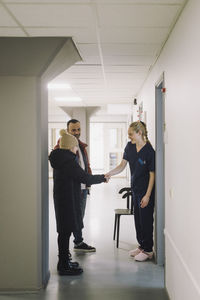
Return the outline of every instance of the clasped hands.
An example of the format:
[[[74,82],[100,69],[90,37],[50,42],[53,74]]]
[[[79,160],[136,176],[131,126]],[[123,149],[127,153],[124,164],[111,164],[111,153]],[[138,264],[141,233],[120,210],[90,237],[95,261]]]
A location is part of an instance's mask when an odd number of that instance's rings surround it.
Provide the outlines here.
[[[104,176],[105,180],[106,178],[106,183],[108,183],[111,177],[112,176],[108,173],[107,172]]]

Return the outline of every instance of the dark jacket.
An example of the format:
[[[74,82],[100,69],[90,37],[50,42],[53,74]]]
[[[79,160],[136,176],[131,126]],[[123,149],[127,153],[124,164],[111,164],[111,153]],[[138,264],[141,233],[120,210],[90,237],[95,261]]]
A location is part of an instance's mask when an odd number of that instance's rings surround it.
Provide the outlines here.
[[[85,172],[79,165],[76,161],[76,155],[69,150],[61,149],[56,149],[51,152],[49,158],[53,171],[54,186],[53,190],[54,202],[56,218],[57,228],[57,232],[62,233],[81,229],[83,226],[80,204],[81,183],[84,183],[88,185],[100,183],[105,181],[104,175],[91,175]]]
[[[80,149],[82,153],[84,163],[85,167],[85,171],[90,174],[92,174],[92,172],[90,166],[89,160],[86,148],[88,145],[84,143],[79,140],[78,139]],[[58,139],[56,146],[55,145],[54,150],[59,148],[60,139]],[[90,185],[87,185],[87,187],[90,187]]]

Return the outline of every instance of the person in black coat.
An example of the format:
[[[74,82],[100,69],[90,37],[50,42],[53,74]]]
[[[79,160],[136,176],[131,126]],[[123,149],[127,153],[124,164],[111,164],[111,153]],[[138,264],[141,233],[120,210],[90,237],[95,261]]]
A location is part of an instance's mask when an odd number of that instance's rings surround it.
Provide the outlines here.
[[[89,185],[101,183],[107,181],[104,175],[92,175],[87,173],[82,169],[77,161],[76,155],[78,144],[78,140],[73,135],[67,134],[64,129],[60,131],[61,138],[60,141],[60,148],[54,150],[50,153],[49,158],[50,163],[53,169],[53,175],[54,185],[53,190],[54,204],[58,237],[58,253],[59,259],[57,267],[59,275],[77,275],[82,273],[83,271],[77,262],[71,262],[69,247],[69,241],[71,234],[74,230],[79,230],[83,228],[82,214],[80,206],[81,182]]]

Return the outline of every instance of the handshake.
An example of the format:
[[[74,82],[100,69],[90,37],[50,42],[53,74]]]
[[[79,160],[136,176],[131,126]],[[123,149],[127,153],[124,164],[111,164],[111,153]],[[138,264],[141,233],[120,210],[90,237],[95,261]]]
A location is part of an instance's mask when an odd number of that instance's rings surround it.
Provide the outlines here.
[[[104,177],[106,181],[104,182],[108,183],[111,177],[112,176],[108,173],[107,173],[103,175],[105,176]]]

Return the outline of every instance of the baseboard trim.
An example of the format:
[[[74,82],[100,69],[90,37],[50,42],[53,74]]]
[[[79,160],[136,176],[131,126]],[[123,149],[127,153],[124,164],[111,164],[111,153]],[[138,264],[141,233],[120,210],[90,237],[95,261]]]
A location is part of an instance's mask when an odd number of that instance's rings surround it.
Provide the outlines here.
[[[176,254],[183,266],[186,272],[192,283],[197,291],[200,297],[200,285],[199,287],[198,283],[194,277],[186,263],[183,258],[180,252],[176,246],[176,245],[169,233],[166,229],[164,229],[164,233],[167,239],[168,239]]]
[[[43,283],[41,287],[32,288],[34,287],[27,288],[23,289],[11,289],[13,288],[7,289],[0,289],[0,295],[12,295],[17,294],[15,295],[26,294],[39,294],[41,291],[42,290],[46,288],[48,284],[50,277],[50,271],[48,271],[45,278]]]

